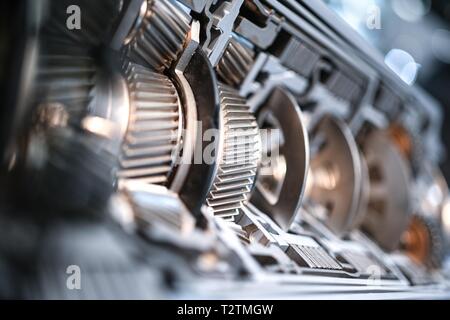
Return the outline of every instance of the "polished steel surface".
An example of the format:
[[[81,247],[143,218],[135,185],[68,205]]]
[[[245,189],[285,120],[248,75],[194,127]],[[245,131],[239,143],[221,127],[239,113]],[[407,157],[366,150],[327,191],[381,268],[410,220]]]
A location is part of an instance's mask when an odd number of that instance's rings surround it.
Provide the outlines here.
[[[181,299],[324,299],[448,299],[450,295],[450,274],[446,261],[450,246],[450,202],[448,186],[438,166],[444,152],[440,136],[440,106],[416,85],[408,86],[382,63],[375,49],[370,47],[325,6],[308,1],[278,0],[157,0],[91,1],[81,0],[37,2],[26,0],[23,43],[17,47],[1,46],[22,54],[13,54],[14,76],[8,75],[9,95],[4,101],[8,116],[1,115],[0,169],[0,266],[11,285],[0,287],[0,298]],[[61,272],[70,266],[79,267],[83,273],[83,289],[67,292]],[[67,4],[80,7],[82,28],[69,29],[65,22]]]

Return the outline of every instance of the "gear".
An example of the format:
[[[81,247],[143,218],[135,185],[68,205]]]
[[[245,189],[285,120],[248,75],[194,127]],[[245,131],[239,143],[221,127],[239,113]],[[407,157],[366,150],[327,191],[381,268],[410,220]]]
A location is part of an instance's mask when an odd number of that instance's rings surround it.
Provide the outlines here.
[[[42,35],[47,39],[48,44],[64,46],[67,45],[78,46],[95,47],[108,41],[113,26],[120,13],[120,0],[99,0],[95,1],[83,0],[61,0],[59,1],[48,1],[49,9],[48,20],[43,26]]]
[[[239,208],[248,201],[250,193],[255,182],[255,178],[261,155],[261,144],[257,122],[246,103],[245,99],[239,96],[236,90],[225,85],[219,84],[219,93],[221,106],[220,113],[220,130],[225,134],[221,135],[223,150],[220,150],[219,167],[207,200],[207,204],[212,208],[215,214],[227,220],[234,221],[234,217],[239,214]]]
[[[415,214],[412,218],[408,228],[403,234],[402,239],[402,245],[405,252],[414,262],[421,264],[430,268],[436,268],[440,267],[443,258],[444,240],[439,224],[435,219],[422,215]]]
[[[92,60],[88,57],[63,55],[45,55],[40,57],[35,92],[35,104],[36,108],[35,119],[41,125],[50,125],[55,124],[55,111],[59,110],[58,112],[60,121],[60,125],[67,123],[61,123],[61,121],[76,125],[80,124],[81,120],[87,112],[90,105],[93,99],[94,94],[96,70]]]
[[[217,72],[221,79],[227,84],[235,87],[239,86],[248,74],[251,68],[254,58],[254,52],[234,37],[232,37],[224,54],[217,67]]]
[[[131,179],[153,184],[167,184],[170,173],[175,163],[177,148],[180,144],[182,124],[182,114],[181,103],[176,88],[170,79],[164,75],[155,73],[144,67],[133,63],[126,63],[125,72],[129,90],[130,100],[130,111],[128,127],[124,143],[122,147],[122,155],[120,159],[121,169],[118,175],[120,179]]]
[[[125,48],[125,53],[132,61],[145,64],[157,71],[162,71],[170,66],[178,57],[186,41],[190,28],[190,22],[191,18],[174,0],[146,0],[142,5],[147,7],[141,23],[136,28],[132,30],[129,36],[129,42]]]
[[[388,132],[390,136],[404,156],[409,160],[413,173],[417,173],[420,169],[421,164],[425,161],[424,147],[423,146],[421,137],[419,132],[409,127],[395,123],[389,127]]]
[[[19,164],[17,170],[25,172],[25,181],[19,182],[26,186],[35,184],[36,189],[25,191],[31,200],[65,210],[79,212],[103,205],[112,191],[114,183],[113,170],[116,164],[115,159],[121,139],[118,135],[119,123],[111,111],[107,116],[104,110],[120,110],[122,103],[121,99],[126,93],[120,89],[123,84],[123,79],[114,76],[105,80],[101,71],[90,57],[60,54],[62,55],[39,55],[33,98],[29,101],[31,112],[31,125],[24,134],[24,148],[20,157],[24,159],[24,164]]]

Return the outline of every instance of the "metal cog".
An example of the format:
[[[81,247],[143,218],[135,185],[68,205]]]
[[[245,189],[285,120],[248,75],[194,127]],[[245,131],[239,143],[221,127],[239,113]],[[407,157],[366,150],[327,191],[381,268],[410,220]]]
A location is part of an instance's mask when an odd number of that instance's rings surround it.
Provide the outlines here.
[[[250,193],[254,184],[257,170],[260,161],[261,153],[261,144],[257,122],[246,103],[245,99],[239,96],[238,92],[234,89],[225,85],[219,84],[220,108],[220,124],[221,130],[224,134],[221,136],[222,150],[219,150],[219,167],[207,200],[207,204],[211,207],[216,215],[230,221],[234,221],[234,217],[239,214],[239,208],[249,200]]]
[[[57,1],[49,1],[48,5],[49,7],[48,21],[43,25],[42,34],[48,42],[47,44],[55,45],[64,47],[65,45],[95,47],[107,42],[114,24],[120,13],[120,0],[99,0],[95,1],[81,0],[61,0]],[[79,29],[77,29],[75,24],[77,11],[75,10],[79,10]],[[70,24],[74,24],[73,28]]]
[[[97,205],[103,205],[112,191],[114,183],[113,170],[116,164],[116,146],[120,146],[119,124],[114,117],[114,112],[104,113],[105,109],[114,110],[120,109],[123,92],[118,88],[124,83],[122,78],[111,77],[106,80],[101,70],[90,57],[65,54],[55,55],[41,54],[38,59],[35,83],[30,101],[30,121],[25,124],[27,129],[22,139],[24,147],[20,154],[22,161],[17,167],[18,172],[24,171],[26,180],[23,188],[30,200],[43,204],[69,211],[81,211]],[[36,188],[29,193],[27,186],[34,184]]]
[[[254,52],[234,37],[232,37],[228,46],[217,66],[217,72],[221,79],[227,84],[235,87],[239,86],[248,74],[251,68],[252,64],[254,60]]]
[[[153,72],[145,67],[132,63],[126,63],[125,72],[130,98],[130,111],[128,127],[120,159],[121,170],[118,175],[119,179],[129,179],[142,181],[146,183],[166,185],[177,155],[177,148],[180,144],[182,124],[182,110],[181,102],[174,84],[167,76]]]
[[[437,221],[432,218],[423,215],[415,214],[412,218],[409,227],[404,233],[402,239],[402,244],[407,255],[414,261],[430,268],[437,268],[441,265],[443,257],[444,241],[441,230]]]
[[[125,53],[132,61],[146,64],[156,71],[160,72],[168,68],[178,57],[182,50],[187,38],[190,28],[191,17],[173,0],[146,0],[142,5],[147,7],[145,13],[139,26],[131,31],[129,42],[124,49]]]

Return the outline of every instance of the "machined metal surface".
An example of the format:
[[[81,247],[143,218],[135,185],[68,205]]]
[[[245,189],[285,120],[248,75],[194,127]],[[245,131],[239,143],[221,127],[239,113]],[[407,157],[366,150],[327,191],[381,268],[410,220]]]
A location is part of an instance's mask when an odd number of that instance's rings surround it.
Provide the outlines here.
[[[219,143],[220,149],[217,151],[219,155],[219,167],[206,203],[213,208],[215,214],[227,220],[233,220],[233,217],[239,214],[239,208],[248,201],[253,188],[261,156],[261,145],[259,132],[257,122],[246,103],[245,99],[241,98],[236,90],[225,85],[219,84],[220,108],[220,130],[223,134]]]
[[[261,129],[274,129],[276,136],[276,142],[263,150],[264,154],[270,154],[270,148],[279,149],[277,156],[271,156],[269,163],[262,163],[262,171],[265,165],[269,166],[269,171],[273,170],[277,172],[265,172],[261,173],[256,183],[256,189],[252,201],[259,209],[272,216],[275,221],[285,229],[289,228],[292,221],[300,208],[309,164],[309,146],[308,137],[304,126],[300,109],[292,97],[282,89],[275,89],[266,104],[257,111],[257,118]]]
[[[17,73],[6,75],[11,92],[4,101],[11,114],[1,113],[0,182],[0,269],[10,281],[0,288],[0,298],[173,298],[222,298],[231,299],[280,298],[308,299],[325,298],[449,298],[449,274],[444,261],[450,235],[450,205],[448,187],[437,166],[443,152],[439,136],[439,106],[420,89],[402,84],[379,60],[378,56],[322,5],[312,1],[276,0],[207,0],[45,1],[51,3],[24,0],[24,35],[22,44],[16,37],[4,42],[0,31],[0,47],[5,48]],[[75,293],[65,291],[66,279],[57,273],[69,264],[82,267],[83,288]],[[67,5],[77,5],[81,11],[81,29],[66,28]]]
[[[369,169],[370,191],[368,209],[365,219],[363,223],[363,227],[380,245],[383,248],[390,251],[394,250],[398,247],[402,233],[406,228],[409,222],[409,218],[412,213],[410,185],[411,187],[411,175],[406,161],[396,146],[390,139],[386,132],[380,131],[375,131],[368,138],[363,148],[364,155]]]
[[[166,76],[155,73],[144,67],[133,63],[128,63],[125,67],[125,74],[127,79],[130,96],[129,122],[120,160],[122,169],[118,172],[119,179],[142,181],[151,184],[168,185],[169,176],[178,158],[178,149],[181,142],[181,134],[183,127],[183,119],[181,102],[177,90],[171,80]]]
[[[167,68],[175,61],[182,50],[189,32],[191,18],[179,5],[177,1],[167,0],[145,0],[140,9],[140,15],[125,41],[126,42],[125,53],[129,58],[136,62],[143,62],[157,71]]]
[[[254,51],[234,37],[232,37],[217,67],[217,72],[221,79],[227,84],[233,86],[239,86],[247,75],[251,67],[254,60]]]
[[[310,173],[308,177],[311,186],[307,191],[307,198],[325,207],[326,211],[325,223],[335,232],[339,235],[349,232],[361,219],[360,215],[365,215],[364,201],[364,189],[365,178],[358,148],[349,128],[342,121],[329,117],[324,117],[313,131],[313,136],[310,141],[311,144],[316,151],[310,162]]]

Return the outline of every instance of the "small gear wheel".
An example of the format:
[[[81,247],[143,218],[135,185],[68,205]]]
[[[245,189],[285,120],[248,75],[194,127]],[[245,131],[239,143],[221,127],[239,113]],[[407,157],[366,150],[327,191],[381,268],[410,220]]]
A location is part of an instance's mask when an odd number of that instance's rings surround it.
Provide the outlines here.
[[[217,67],[217,72],[221,79],[227,84],[234,87],[239,87],[242,82],[250,71],[254,61],[255,53],[252,49],[248,47],[237,39],[236,37],[232,37],[229,44],[220,61]]]
[[[443,257],[444,244],[442,232],[437,221],[431,217],[415,214],[411,220],[408,229],[402,234],[402,246],[405,253],[414,261],[432,269],[437,268],[441,265]]]
[[[141,19],[141,23],[131,30],[123,53],[132,61],[147,66],[158,72],[161,72],[168,68],[179,56],[182,51],[189,34],[191,18],[181,7],[176,0],[145,0],[142,9],[145,13]]]
[[[413,174],[416,174],[418,172],[421,165],[425,160],[425,152],[420,133],[412,128],[403,125],[397,124],[392,124],[389,129],[388,132],[390,136],[396,144],[398,148],[407,159],[408,159],[412,169]]]

